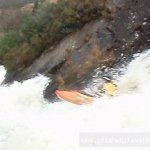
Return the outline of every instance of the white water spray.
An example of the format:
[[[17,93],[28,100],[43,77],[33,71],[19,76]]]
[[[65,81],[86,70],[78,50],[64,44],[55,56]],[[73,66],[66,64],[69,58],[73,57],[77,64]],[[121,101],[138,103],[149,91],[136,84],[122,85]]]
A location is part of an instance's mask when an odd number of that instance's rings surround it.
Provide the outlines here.
[[[150,126],[150,73],[149,69],[150,65],[150,51],[148,51],[136,58],[134,61],[130,63],[124,76],[120,77],[120,79],[116,79],[118,86],[118,96],[112,98],[104,97],[95,100],[94,104],[87,106],[78,106],[65,102],[59,102],[52,104],[45,101],[42,94],[43,91],[48,82],[47,78],[41,75],[35,78],[22,82],[24,83],[15,82],[9,86],[0,85],[0,150],[80,150],[84,149],[93,150],[99,150],[103,148],[99,147],[86,148],[81,146],[79,142],[80,134],[84,132],[99,133],[105,132],[109,133],[113,132],[117,133],[128,132],[150,132]],[[116,150],[126,149],[130,150],[137,149],[143,150],[145,149],[150,149],[146,147],[138,148],[129,147],[127,148],[104,148],[104,149]],[[0,76],[2,81],[5,71],[1,67]]]

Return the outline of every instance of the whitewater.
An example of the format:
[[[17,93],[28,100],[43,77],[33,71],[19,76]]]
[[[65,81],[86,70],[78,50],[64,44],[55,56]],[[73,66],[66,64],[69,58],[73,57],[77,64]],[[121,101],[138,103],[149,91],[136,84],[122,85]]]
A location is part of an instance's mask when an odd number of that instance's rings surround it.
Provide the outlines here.
[[[150,50],[146,50],[141,54],[136,54],[131,62],[124,68],[120,68],[124,73],[115,79],[118,89],[115,97],[110,97],[104,96],[100,98],[95,97],[95,101],[93,104],[86,106],[79,106],[66,102],[49,103],[43,96],[43,91],[51,80],[48,78],[40,74],[36,77],[25,81],[21,83],[16,81],[10,85],[0,85],[0,150],[86,150],[99,150],[103,149],[116,150],[139,150],[149,150],[149,147],[103,147],[97,146],[89,147],[85,147],[80,144],[80,135],[83,133],[150,133]],[[6,71],[1,65],[0,70],[0,82],[2,82],[5,77]]]

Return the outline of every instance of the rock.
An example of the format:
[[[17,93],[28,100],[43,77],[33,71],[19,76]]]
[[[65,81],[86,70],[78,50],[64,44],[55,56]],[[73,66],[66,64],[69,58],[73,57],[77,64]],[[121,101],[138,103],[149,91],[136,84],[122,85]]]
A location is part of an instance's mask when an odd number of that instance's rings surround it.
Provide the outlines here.
[[[54,77],[51,76],[52,81],[51,81],[44,91],[43,93],[45,98],[50,100],[52,102],[57,102],[55,101],[59,99],[54,98],[57,96],[55,96],[55,92],[58,88],[57,82],[56,82]]]
[[[78,83],[81,79],[86,77],[93,69],[104,65],[107,66],[113,67],[114,64],[120,60],[122,54],[130,57],[133,53],[142,51],[146,48],[150,47],[150,7],[150,0],[131,0],[116,0],[114,1],[110,0],[106,0],[106,11],[100,19],[93,21],[87,24],[79,31],[70,35],[65,38],[55,47],[53,47],[53,52],[52,50],[48,50],[29,67],[13,76],[13,80],[21,80],[27,78],[29,78],[33,75],[40,73],[47,75],[47,76],[52,75],[54,76],[54,82],[49,85],[46,90],[45,93],[46,98],[58,88],[63,89],[71,88],[74,83]]]
[[[69,84],[68,85],[77,79],[79,79],[85,75],[94,68],[98,65],[103,63],[104,64],[113,62],[116,58],[114,53],[110,48],[113,42],[113,36],[111,32],[107,30],[106,26],[109,26],[109,22],[107,20],[103,19],[104,20],[100,20],[94,21],[86,25],[78,32],[74,34],[70,35],[61,41],[59,45],[51,52],[44,54],[38,59],[28,68],[22,72],[17,74],[15,78],[17,79],[21,77],[26,78],[38,73],[51,74],[52,74],[56,75],[57,81],[60,82],[60,87],[62,87],[66,85],[64,84]],[[60,80],[61,77],[61,82]]]
[[[135,52],[141,51],[149,47],[150,47],[150,37],[148,33],[149,31],[150,33],[150,1],[148,0],[142,0],[144,1],[139,0],[135,0],[129,1],[131,0],[125,0],[127,1],[120,0],[120,5],[116,10],[114,21],[115,42],[115,45],[117,49],[118,50],[129,55]]]

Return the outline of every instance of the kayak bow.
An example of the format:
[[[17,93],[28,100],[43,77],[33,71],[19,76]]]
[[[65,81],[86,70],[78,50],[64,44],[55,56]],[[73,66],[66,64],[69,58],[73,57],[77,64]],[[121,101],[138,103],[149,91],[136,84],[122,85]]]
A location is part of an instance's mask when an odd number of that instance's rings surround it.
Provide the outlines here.
[[[66,91],[56,90],[55,94],[61,99],[75,104],[80,105],[90,104],[94,101],[92,97],[82,94],[76,91]]]

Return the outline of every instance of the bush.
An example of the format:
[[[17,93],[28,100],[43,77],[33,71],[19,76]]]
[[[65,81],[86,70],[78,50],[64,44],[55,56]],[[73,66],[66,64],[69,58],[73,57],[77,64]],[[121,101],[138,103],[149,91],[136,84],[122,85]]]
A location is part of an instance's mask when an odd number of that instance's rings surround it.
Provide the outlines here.
[[[32,62],[38,55],[37,51],[36,51],[30,47],[31,46],[27,43],[23,43],[20,47],[17,47],[10,50],[12,51],[8,51],[3,57],[4,57],[3,59],[3,63],[5,67],[6,67],[8,72],[13,71],[20,71],[22,70],[26,67],[32,63]]]
[[[36,27],[38,30],[38,32],[43,32],[43,31],[49,22],[53,19],[55,19],[55,14],[53,14],[53,12],[55,8],[55,4],[49,3],[46,5],[41,5],[41,7],[37,9],[37,11],[33,14],[34,22],[36,23],[37,27]]]
[[[11,49],[15,47],[18,47],[23,41],[23,39],[20,34],[15,31],[11,30],[13,31],[9,31],[4,37],[0,39],[0,53],[5,53]]]
[[[22,32],[24,37],[26,41],[30,42],[30,38],[35,35],[38,34],[37,28],[36,24],[32,15],[27,15],[25,16],[24,17],[23,22],[21,26],[21,32]]]
[[[30,41],[33,36],[37,36],[37,35],[41,36],[40,35],[43,31],[44,29],[52,18],[54,17],[53,15],[55,14],[51,13],[54,8],[54,4],[48,3],[50,4],[44,5],[43,5],[37,10],[33,14],[29,14],[24,16],[23,22],[21,26],[21,30],[25,38],[28,42],[32,42]]]
[[[51,9],[53,10],[48,13],[53,14],[54,14],[54,16],[49,22],[46,28],[42,34],[43,42],[44,40],[45,44],[47,47],[58,42],[61,39],[68,34],[76,31],[80,28],[86,23],[90,21],[98,18],[102,15],[104,7],[104,4],[105,0],[92,0],[94,1],[88,0],[74,0],[76,1],[70,0],[58,0],[57,5],[55,5],[55,9]]]

